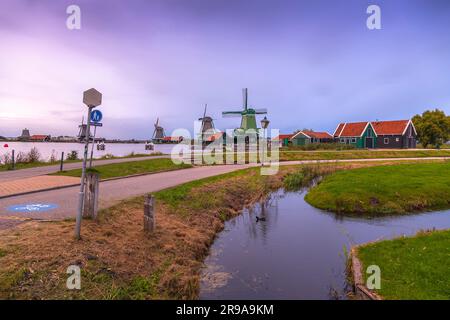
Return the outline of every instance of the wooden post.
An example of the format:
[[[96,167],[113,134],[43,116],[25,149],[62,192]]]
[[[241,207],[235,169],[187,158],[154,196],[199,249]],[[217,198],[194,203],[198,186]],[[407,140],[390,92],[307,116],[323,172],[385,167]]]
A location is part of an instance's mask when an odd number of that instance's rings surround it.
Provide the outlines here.
[[[83,214],[83,218],[90,218],[95,219],[97,218],[98,208],[99,186],[99,177],[98,173],[88,172],[86,175],[85,198],[84,203]]]
[[[148,233],[152,233],[154,231],[155,225],[155,218],[154,214],[155,200],[153,195],[149,194],[145,195],[144,208],[144,231]]]
[[[63,166],[64,156],[64,152],[62,152],[61,156],[60,167],[60,171],[63,171]]]
[[[13,148],[12,153],[12,170],[15,170],[15,151]]]

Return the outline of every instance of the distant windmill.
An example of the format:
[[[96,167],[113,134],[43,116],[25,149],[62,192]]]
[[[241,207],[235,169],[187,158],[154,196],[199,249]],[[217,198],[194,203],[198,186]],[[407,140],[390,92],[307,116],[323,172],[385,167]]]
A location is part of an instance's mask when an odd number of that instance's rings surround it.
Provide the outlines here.
[[[244,131],[244,132],[250,129],[256,130],[258,129],[256,121],[256,115],[263,114],[267,114],[267,109],[259,109],[249,108],[248,103],[248,89],[244,87],[243,92],[243,105],[244,111],[226,111],[222,113],[223,117],[236,117],[241,116],[241,124],[239,129]]]
[[[207,104],[205,104],[204,113],[203,112],[203,117],[198,119],[200,122],[201,120],[201,128],[200,132],[203,140],[206,140],[208,136],[212,135],[215,131],[213,120],[210,116],[206,116],[207,108]]]
[[[164,128],[160,126],[159,125],[159,118],[157,118],[157,120],[155,124],[154,125],[154,130],[152,138],[153,141],[159,142],[163,140],[165,136]]]

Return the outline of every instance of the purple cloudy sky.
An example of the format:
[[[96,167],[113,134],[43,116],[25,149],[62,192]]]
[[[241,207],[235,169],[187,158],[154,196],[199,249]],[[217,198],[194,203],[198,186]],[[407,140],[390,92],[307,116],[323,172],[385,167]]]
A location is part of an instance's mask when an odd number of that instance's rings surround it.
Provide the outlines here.
[[[216,119],[216,126],[223,129],[237,126],[240,119],[221,119],[221,111],[239,109],[242,103],[241,88],[248,87],[250,104],[260,108],[268,108],[272,127],[288,132],[298,128],[333,131],[338,121],[351,121],[408,118],[428,108],[439,107],[450,113],[450,1],[446,0],[363,0],[293,1],[271,0],[58,0],[0,0],[0,136],[18,136],[24,126],[30,128],[32,134],[42,133],[75,135],[84,108],[81,102],[81,92],[93,86],[105,94],[102,109],[105,117],[101,135],[111,138],[148,138],[152,132],[152,124],[158,115],[169,135],[172,129],[183,127],[192,130],[193,120],[201,115],[204,102],[209,104],[209,113]],[[66,28],[66,7],[71,4],[80,5],[82,12],[82,30],[72,32]],[[371,31],[366,28],[366,10],[369,4],[379,4],[382,10],[382,30]]]

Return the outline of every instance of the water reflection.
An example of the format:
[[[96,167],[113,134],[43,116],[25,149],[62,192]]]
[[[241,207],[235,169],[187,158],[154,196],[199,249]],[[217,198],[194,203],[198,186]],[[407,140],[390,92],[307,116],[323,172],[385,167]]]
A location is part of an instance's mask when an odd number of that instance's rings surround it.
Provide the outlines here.
[[[203,272],[200,298],[209,299],[345,299],[348,291],[345,270],[347,250],[353,245],[384,238],[415,234],[419,230],[435,228],[450,228],[450,211],[397,217],[369,218],[347,217],[315,209],[306,203],[302,192],[286,193],[280,191],[273,194],[265,201],[256,204],[251,208],[244,210],[243,214],[226,223],[225,231],[220,234],[212,247],[211,254],[205,261],[206,267]],[[256,217],[265,218],[265,221],[256,221]]]

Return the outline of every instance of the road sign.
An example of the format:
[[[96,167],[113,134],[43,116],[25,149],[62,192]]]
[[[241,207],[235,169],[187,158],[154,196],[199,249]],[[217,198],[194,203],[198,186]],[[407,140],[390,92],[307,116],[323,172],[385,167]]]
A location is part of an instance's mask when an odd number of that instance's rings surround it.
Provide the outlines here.
[[[91,122],[91,124],[90,122],[91,126],[97,127],[101,127],[104,125],[101,123]]]
[[[54,204],[44,203],[32,203],[28,204],[23,204],[10,206],[6,209],[9,211],[16,212],[40,212],[52,210],[58,208],[58,205]]]
[[[93,88],[90,89],[84,92],[83,97],[83,103],[87,105],[89,107],[96,107],[102,104],[102,95],[100,92]]]
[[[101,121],[103,116],[102,117],[102,112],[99,110],[94,110],[93,112],[92,110],[91,117],[91,121],[95,123],[97,123]]]

